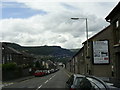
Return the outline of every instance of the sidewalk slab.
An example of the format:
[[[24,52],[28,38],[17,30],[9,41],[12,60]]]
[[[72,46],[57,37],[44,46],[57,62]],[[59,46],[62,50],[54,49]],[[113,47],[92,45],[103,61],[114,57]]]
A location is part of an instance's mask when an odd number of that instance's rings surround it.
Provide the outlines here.
[[[30,79],[34,78],[34,76],[29,76],[25,77],[22,77],[17,79],[6,81],[1,82],[4,84],[5,83],[12,83],[19,82]]]

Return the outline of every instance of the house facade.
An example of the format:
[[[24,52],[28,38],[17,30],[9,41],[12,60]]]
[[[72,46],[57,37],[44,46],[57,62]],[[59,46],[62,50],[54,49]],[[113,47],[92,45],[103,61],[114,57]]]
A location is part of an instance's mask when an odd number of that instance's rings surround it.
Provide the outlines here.
[[[84,54],[84,47],[82,47],[76,55],[78,63],[78,72],[79,74],[83,74],[84,76],[86,68],[85,67]]]
[[[71,72],[76,73],[88,75],[91,75],[99,77],[105,77],[109,78],[110,81],[114,83],[114,85],[119,86],[120,88],[120,10],[120,1],[115,8],[111,11],[109,15],[105,18],[107,22],[110,22],[110,25],[105,28],[99,32],[95,35],[88,39],[88,47],[87,46],[87,41],[83,42],[83,46],[73,57],[70,64],[69,65],[71,64],[71,67],[70,67]],[[71,70],[71,69],[73,69],[73,71]],[[88,48],[88,50],[86,49]]]
[[[86,51],[87,46],[85,41],[84,44],[83,42],[84,46],[85,50],[84,48],[85,64],[86,69],[85,71],[86,73],[84,74],[95,75],[93,76],[104,77],[112,77],[113,75],[112,66],[113,68],[113,61],[114,63],[113,58],[114,56],[113,55],[114,51],[113,53],[113,37],[111,36],[112,34],[112,28],[113,27],[109,26],[107,27],[92,37],[90,38],[89,38],[88,42],[89,40],[89,45],[88,52],[89,58],[85,58],[87,57],[86,53],[87,49]],[[106,45],[104,44],[107,43]]]
[[[8,46],[6,42],[2,42],[2,64],[5,64],[14,62],[18,65],[23,65],[21,64],[30,65],[34,62],[33,61],[35,58],[31,55],[25,52],[21,52],[13,48]]]
[[[92,75],[100,77],[111,77],[115,76],[113,74],[113,69],[112,71],[114,61],[113,60],[113,56],[114,58],[113,53],[114,53],[113,50],[115,48],[111,47],[113,46],[113,37],[111,36],[112,34],[112,28],[113,27],[110,26],[106,27],[106,28],[102,30],[98,33],[92,37],[90,38],[89,38],[88,42],[89,40],[88,56],[90,57],[87,57],[87,46],[86,44],[88,43],[84,42],[83,45],[83,47],[74,55],[72,59],[69,63],[70,64],[68,64],[71,69],[68,69],[73,73],[83,74],[84,76],[84,74],[87,75]],[[99,63],[94,63],[94,59],[93,46],[93,42],[95,42],[96,41],[108,41],[109,43],[107,44],[108,46],[109,59],[107,63],[106,61],[107,61],[106,59],[104,64],[104,61],[100,60],[102,61],[99,61]],[[104,52],[103,55],[105,56]]]
[[[118,81],[120,85],[120,1],[116,6],[109,14],[106,18],[105,18],[108,23],[109,21],[111,28],[112,26],[113,34],[112,35],[114,39],[113,43],[114,43],[112,47],[114,48],[113,51],[114,49],[114,53],[113,56],[114,54],[113,61],[114,59],[113,65],[114,73],[114,77],[116,80],[114,81]]]
[[[16,62],[18,64],[22,63],[21,62],[22,57],[22,53],[21,53],[18,51],[12,48],[7,46],[7,43],[2,43],[2,64],[11,63],[12,62]]]

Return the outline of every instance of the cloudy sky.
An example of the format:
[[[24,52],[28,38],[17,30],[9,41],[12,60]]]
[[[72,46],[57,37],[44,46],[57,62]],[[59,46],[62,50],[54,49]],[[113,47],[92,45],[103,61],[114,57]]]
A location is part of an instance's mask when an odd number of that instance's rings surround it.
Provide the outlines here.
[[[0,36],[0,41],[5,41],[17,43],[23,46],[37,46],[50,45],[48,46],[54,45],[61,46],[61,47],[70,49],[73,48],[80,48],[82,45],[82,41],[83,43],[86,39],[85,30],[85,21],[84,19],[74,20],[69,19],[75,17],[83,18],[87,18],[88,20],[89,33],[89,37],[93,36],[95,34],[100,31],[104,28],[110,24],[105,21],[105,18],[110,12],[117,4],[120,0],[91,0],[91,2],[87,0],[81,1],[83,0],[3,0],[1,4],[0,3],[1,10],[0,27],[1,27],[0,32],[2,32]]]

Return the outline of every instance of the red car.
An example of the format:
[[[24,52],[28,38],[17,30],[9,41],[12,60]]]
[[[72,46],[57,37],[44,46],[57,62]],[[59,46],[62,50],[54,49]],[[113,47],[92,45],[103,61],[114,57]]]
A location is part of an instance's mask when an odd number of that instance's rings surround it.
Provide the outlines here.
[[[46,73],[41,70],[36,70],[34,74],[34,76],[41,76],[46,75],[44,74]]]

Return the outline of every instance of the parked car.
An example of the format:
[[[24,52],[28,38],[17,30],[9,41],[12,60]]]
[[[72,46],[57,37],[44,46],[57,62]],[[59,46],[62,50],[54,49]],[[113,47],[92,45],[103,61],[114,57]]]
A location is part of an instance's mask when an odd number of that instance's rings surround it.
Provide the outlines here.
[[[46,73],[41,70],[36,70],[34,74],[34,76],[41,76],[46,75],[44,74]]]
[[[51,68],[50,73],[54,73],[55,71],[56,70],[52,69]]]
[[[87,76],[76,74],[72,75],[71,76],[66,83],[66,87],[70,89],[71,90],[110,90],[109,86],[103,81],[100,79],[96,77],[92,76]]]
[[[48,74],[50,74],[50,70],[48,70]]]
[[[44,75],[47,75],[48,73],[48,71],[47,70],[43,70]]]
[[[55,72],[59,71],[59,69],[55,69]]]
[[[79,87],[78,88],[85,89],[89,90],[87,89],[92,90],[90,89],[95,90],[110,90],[109,86],[103,81],[100,79],[96,77],[92,76],[87,76],[83,78],[79,84]],[[87,83],[87,84],[86,85],[86,83]]]
[[[78,83],[80,83],[80,82],[85,76],[77,74],[75,74],[71,75],[71,76],[66,83],[66,88],[70,88],[71,90],[74,89],[78,87]]]
[[[46,75],[50,74],[50,71],[48,70],[43,70],[43,71],[45,74]]]

